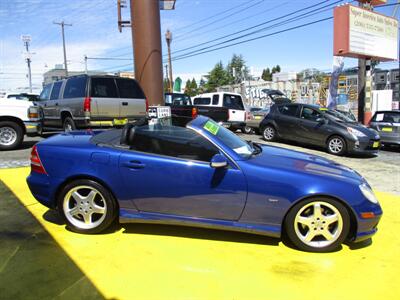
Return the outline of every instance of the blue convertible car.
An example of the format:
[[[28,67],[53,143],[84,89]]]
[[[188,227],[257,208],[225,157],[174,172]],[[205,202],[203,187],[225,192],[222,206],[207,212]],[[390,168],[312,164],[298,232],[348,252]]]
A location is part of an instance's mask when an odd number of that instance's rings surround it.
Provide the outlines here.
[[[376,232],[382,210],[368,183],[355,171],[329,160],[317,156],[244,141],[234,134],[206,117],[199,116],[184,127],[178,127],[163,125],[131,124],[122,129],[100,132],[74,132],[57,135],[38,143],[32,150],[31,163],[31,173],[27,179],[31,192],[38,201],[49,208],[57,208],[71,230],[81,233],[100,233],[118,218],[121,223],[136,222],[173,224],[242,231],[279,237],[284,234],[298,249],[320,252],[336,250],[344,241],[360,241],[368,238]]]

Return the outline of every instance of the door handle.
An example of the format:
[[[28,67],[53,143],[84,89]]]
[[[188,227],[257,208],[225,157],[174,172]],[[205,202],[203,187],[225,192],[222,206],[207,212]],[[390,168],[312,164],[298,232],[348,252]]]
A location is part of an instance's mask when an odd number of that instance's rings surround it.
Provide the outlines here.
[[[146,165],[142,163],[139,161],[131,161],[127,162],[123,162],[122,165],[122,166],[132,169],[143,169],[145,166]]]
[[[128,102],[122,102],[123,107],[124,106],[128,106]]]

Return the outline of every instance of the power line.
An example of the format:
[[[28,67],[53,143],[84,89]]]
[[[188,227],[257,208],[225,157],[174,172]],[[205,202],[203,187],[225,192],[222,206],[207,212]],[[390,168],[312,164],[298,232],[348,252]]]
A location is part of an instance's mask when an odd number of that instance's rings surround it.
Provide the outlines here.
[[[308,12],[292,18],[270,26],[264,27],[243,35],[224,41],[214,44],[210,46],[195,50],[185,53],[178,57],[189,55],[201,51],[206,50],[212,47],[214,47],[238,40],[260,32],[269,29],[296,21],[308,14],[314,14],[323,12],[322,9],[336,4],[344,0],[340,0],[331,4],[323,6],[323,7],[312,10]],[[216,41],[225,38],[219,38],[211,41],[183,49],[173,52],[174,53],[183,52],[184,50],[196,48],[202,45],[208,44],[212,42],[212,41]],[[284,17],[288,16],[292,15],[310,8],[311,7],[307,7],[302,9],[295,12],[290,13],[284,16]],[[266,22],[260,24],[266,24],[278,19],[282,19],[283,17],[278,17]],[[256,28],[261,26],[257,25],[250,27],[252,28]],[[239,31],[237,32],[243,32],[249,30],[247,29]],[[226,36],[231,36],[235,34],[230,34]],[[326,0],[322,2],[328,2]],[[321,2],[318,4],[323,4]],[[330,10],[331,8],[327,9]]]
[[[289,28],[275,32],[257,37],[238,42],[212,49],[200,52],[190,55],[183,55],[179,57],[173,59],[173,61],[180,60],[207,53],[212,52],[226,48],[237,45],[242,44],[256,40],[275,35],[289,31],[290,31],[304,27],[323,22],[334,18],[332,17],[328,17],[326,18],[325,18],[307,23]]]
[[[86,57],[86,59],[91,60],[120,60],[118,61],[122,60],[133,61],[133,59],[131,58],[126,58],[110,57]]]

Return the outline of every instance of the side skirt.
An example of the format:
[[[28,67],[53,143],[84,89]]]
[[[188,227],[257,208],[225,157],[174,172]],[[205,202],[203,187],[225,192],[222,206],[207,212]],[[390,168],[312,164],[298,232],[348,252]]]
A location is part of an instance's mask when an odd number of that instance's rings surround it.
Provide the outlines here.
[[[281,226],[279,225],[254,224],[223,220],[208,219],[193,217],[189,217],[154,213],[140,212],[132,210],[120,208],[119,215],[119,223],[143,223],[158,224],[175,225],[206,228],[223,230],[244,232],[263,235],[280,238],[281,234]]]

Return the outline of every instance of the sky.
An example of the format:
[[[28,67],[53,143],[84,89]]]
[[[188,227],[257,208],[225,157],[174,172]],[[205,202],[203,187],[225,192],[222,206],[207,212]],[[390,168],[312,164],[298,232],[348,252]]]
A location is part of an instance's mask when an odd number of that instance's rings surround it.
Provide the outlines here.
[[[30,35],[32,40],[30,44],[33,86],[36,90],[42,87],[43,73],[63,63],[61,27],[52,23],[64,21],[73,25],[65,28],[68,69],[74,71],[84,70],[84,55],[90,58],[103,57],[117,58],[121,60],[88,60],[88,70],[98,70],[110,72],[133,70],[132,40],[129,28],[124,28],[120,34],[117,27],[117,0],[0,0],[0,90],[15,90],[27,87],[27,68],[24,56],[24,47],[20,35]],[[177,0],[174,11],[161,11],[161,25],[163,54],[166,54],[165,32],[168,28],[173,33],[172,52],[174,57],[218,43],[260,29],[264,29],[256,34],[243,37],[248,38],[269,34],[295,26],[333,16],[333,7],[347,2],[335,0],[193,0]],[[225,66],[233,54],[241,54],[255,75],[259,75],[263,68],[280,65],[282,71],[300,71],[306,68],[315,68],[325,71],[330,71],[332,67],[333,31],[333,20],[329,20],[319,23],[208,53],[174,61],[173,66],[174,77],[180,76],[184,80],[194,77],[198,80],[209,72],[217,62],[222,61]],[[374,9],[386,15],[392,15],[395,6]],[[357,59],[345,59],[345,68],[357,65]],[[398,62],[380,64],[382,68],[391,68],[398,67]],[[127,8],[123,9],[123,19],[130,19],[129,0]],[[289,23],[289,19],[317,10],[311,16],[299,18]],[[233,34],[261,23],[266,25],[234,35]],[[198,45],[227,35],[231,35],[224,39],[202,45]],[[389,4],[398,0],[388,0]]]

